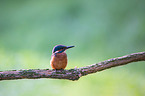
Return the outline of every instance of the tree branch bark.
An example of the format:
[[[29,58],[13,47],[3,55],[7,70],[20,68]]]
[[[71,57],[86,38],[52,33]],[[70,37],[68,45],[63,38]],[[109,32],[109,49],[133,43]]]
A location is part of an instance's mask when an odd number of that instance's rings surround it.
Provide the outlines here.
[[[131,54],[116,58],[114,58],[101,62],[84,67],[71,69],[67,70],[58,70],[42,69],[34,69],[22,70],[18,70],[2,71],[0,73],[0,81],[2,80],[6,80],[23,79],[31,79],[46,78],[63,79],[74,80],[72,81],[77,80],[81,77],[92,73],[96,73],[96,72],[100,71],[114,67],[128,64],[132,62],[143,61],[145,61],[145,52],[138,52],[140,53],[135,53]]]

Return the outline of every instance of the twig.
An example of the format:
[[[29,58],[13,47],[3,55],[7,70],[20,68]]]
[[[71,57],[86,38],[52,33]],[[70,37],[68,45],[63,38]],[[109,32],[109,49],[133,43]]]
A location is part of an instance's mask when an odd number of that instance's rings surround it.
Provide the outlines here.
[[[63,79],[73,80],[77,80],[81,77],[92,73],[96,73],[96,72],[100,71],[114,67],[128,64],[132,62],[143,61],[145,61],[145,52],[138,52],[140,53],[135,53],[120,57],[116,58],[114,58],[101,62],[84,67],[71,69],[67,70],[58,70],[42,69],[34,69],[22,70],[18,70],[2,71],[0,73],[0,80],[6,80],[23,79],[31,79],[46,78]]]

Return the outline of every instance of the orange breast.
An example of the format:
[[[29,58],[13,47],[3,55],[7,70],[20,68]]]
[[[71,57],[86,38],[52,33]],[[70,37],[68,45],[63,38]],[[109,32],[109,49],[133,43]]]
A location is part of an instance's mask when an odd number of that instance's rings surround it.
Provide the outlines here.
[[[64,51],[63,53],[56,53],[55,55],[53,54],[51,58],[50,64],[53,69],[65,69],[65,68],[67,64],[67,55]]]

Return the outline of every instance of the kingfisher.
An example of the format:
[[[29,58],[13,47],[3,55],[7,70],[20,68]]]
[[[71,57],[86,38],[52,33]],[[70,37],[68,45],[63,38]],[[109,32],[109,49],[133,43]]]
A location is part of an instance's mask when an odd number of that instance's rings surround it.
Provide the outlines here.
[[[58,45],[54,46],[54,47],[52,51],[52,54],[50,62],[50,64],[52,68],[53,69],[57,70],[64,69],[65,69],[65,68],[67,65],[67,54],[65,52],[66,50],[74,47],[75,46],[69,46],[61,45]]]

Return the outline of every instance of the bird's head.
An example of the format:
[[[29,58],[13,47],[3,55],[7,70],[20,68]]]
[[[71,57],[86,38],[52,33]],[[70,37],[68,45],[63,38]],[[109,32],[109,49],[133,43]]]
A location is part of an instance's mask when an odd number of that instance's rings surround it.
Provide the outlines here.
[[[73,48],[75,46],[69,46],[61,45],[57,45],[53,48],[52,53],[61,53],[70,48]]]

